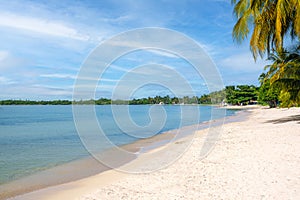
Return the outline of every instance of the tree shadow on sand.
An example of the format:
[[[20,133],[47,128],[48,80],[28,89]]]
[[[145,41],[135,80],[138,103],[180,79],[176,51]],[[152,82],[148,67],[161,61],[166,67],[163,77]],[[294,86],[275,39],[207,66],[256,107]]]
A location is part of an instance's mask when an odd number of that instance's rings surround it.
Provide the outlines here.
[[[300,123],[300,115],[293,115],[291,116],[282,118],[271,120],[266,121],[265,123],[271,123],[276,124],[289,122],[293,121],[297,121],[299,125]]]

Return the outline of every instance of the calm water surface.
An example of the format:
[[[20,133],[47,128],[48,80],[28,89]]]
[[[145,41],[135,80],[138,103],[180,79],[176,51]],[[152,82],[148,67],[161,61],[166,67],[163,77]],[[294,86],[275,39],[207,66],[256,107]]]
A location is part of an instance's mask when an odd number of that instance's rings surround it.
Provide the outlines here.
[[[73,120],[72,110],[72,106],[44,106],[35,105],[31,106],[0,106],[0,184],[8,182],[63,163],[82,158],[88,155],[76,131],[75,124]],[[161,128],[160,133],[170,130],[197,123],[207,121],[211,119],[211,106],[162,106],[167,114],[165,125]],[[117,145],[121,145],[131,143],[138,140],[134,137],[129,136],[120,130],[115,121],[111,109],[111,105],[107,106],[95,106],[99,123],[110,140]],[[139,105],[137,106],[129,106],[130,115],[135,123],[140,126],[145,126],[152,122],[148,114],[149,110],[152,107],[148,105]],[[199,109],[199,122],[193,115],[195,109]],[[181,107],[184,107],[186,116],[182,122]],[[226,115],[233,115],[234,111],[227,110]],[[213,118],[221,118],[223,111],[218,114]],[[159,114],[154,111],[153,116],[159,117]]]

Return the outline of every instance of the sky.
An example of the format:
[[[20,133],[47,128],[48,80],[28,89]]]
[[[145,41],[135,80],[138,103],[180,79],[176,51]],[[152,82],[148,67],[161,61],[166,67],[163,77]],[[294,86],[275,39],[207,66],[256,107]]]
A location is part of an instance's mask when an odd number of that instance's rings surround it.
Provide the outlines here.
[[[232,29],[236,20],[232,12],[233,8],[229,0],[181,0],[177,1],[165,0],[139,0],[125,0],[121,1],[115,0],[100,1],[86,0],[77,1],[59,0],[41,0],[37,1],[21,0],[15,0],[7,1],[1,0],[0,11],[0,99],[24,99],[37,100],[72,99],[74,87],[78,75],[91,54],[101,44],[119,34],[135,29],[150,27],[165,28],[183,34],[196,42],[205,52],[216,66],[224,85],[253,84],[258,86],[258,77],[267,61],[259,60],[255,63],[249,50],[248,40],[239,45],[232,40]],[[138,98],[159,95],[183,96],[193,94],[187,92],[171,74],[175,75],[174,70],[191,85],[195,94],[199,96],[210,91],[204,78],[195,72],[192,65],[180,56],[165,51],[152,49],[144,50],[139,49],[117,58],[100,76],[99,72],[95,72],[96,77],[100,78],[93,97],[120,98]],[[143,80],[146,76],[157,80],[134,89],[134,91],[128,91],[132,86],[127,87],[128,82],[121,80],[125,77],[129,81],[138,79]],[[122,84],[118,89],[118,94],[114,93],[116,86]],[[162,66],[160,70],[151,64]],[[165,85],[159,85],[159,81],[164,81]],[[139,66],[144,66],[143,71],[139,70]],[[133,72],[136,76],[131,76]]]

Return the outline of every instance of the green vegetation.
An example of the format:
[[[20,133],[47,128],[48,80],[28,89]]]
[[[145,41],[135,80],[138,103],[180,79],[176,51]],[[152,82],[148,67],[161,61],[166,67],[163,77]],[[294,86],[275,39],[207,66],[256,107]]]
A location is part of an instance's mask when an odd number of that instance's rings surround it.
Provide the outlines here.
[[[200,97],[191,97],[185,96],[181,98],[175,97],[171,97],[168,95],[163,97],[159,96],[144,98],[128,100],[113,100],[105,98],[101,98],[96,100],[91,99],[89,100],[71,101],[67,100],[40,101],[18,100],[4,100],[0,101],[0,105],[69,105],[73,104],[86,105],[90,104],[101,105],[117,104],[118,105],[134,105],[157,104],[164,104],[168,105],[173,104],[216,104],[225,103],[236,105],[245,105],[250,104],[256,101],[258,97],[258,92],[259,88],[252,85],[251,86],[245,85],[239,85],[237,86],[227,86],[224,90],[220,91],[211,92],[210,94],[205,94]]]
[[[139,99],[127,100],[113,100],[105,98],[101,98],[96,100],[91,99],[89,100],[82,100],[76,101],[64,100],[42,101],[20,100],[4,100],[0,101],[0,105],[69,105],[73,104],[82,105],[87,105],[91,104],[100,105],[108,105],[112,104],[123,105],[132,105],[153,104],[182,104],[180,103],[187,104],[197,104],[202,101],[202,97],[198,98],[199,97],[190,97],[186,96],[182,98],[174,97],[170,98],[168,95],[163,97],[160,96],[144,98]],[[210,96],[208,95],[204,95],[205,99],[204,97],[203,103],[207,104],[211,104]]]
[[[1,102],[0,100],[0,105],[68,105],[72,104],[72,101],[66,100],[61,100],[45,101],[39,101],[23,100],[2,100]]]
[[[232,0],[234,7],[234,12],[237,18],[237,21],[233,29],[233,37],[238,43],[246,39],[250,31],[253,30],[250,42],[250,48],[253,54],[254,59],[256,60],[259,54],[262,59],[267,51],[268,60],[272,61],[272,64],[265,67],[266,72],[259,77],[261,83],[259,101],[267,102],[274,108],[279,100],[281,102],[280,107],[300,106],[300,21],[300,0],[263,0],[259,1],[245,0]],[[285,42],[284,40],[289,40]]]
[[[252,104],[256,103],[258,98],[258,94],[259,88],[252,85],[240,85],[236,86],[227,86],[225,89],[227,103],[234,105],[243,105]]]
[[[265,72],[264,74],[263,72],[260,76],[259,80],[261,84],[260,88],[259,89],[258,102],[263,105],[267,105],[267,104],[272,108],[276,107],[278,105],[279,99],[280,90],[270,84],[270,80],[265,78],[266,76]]]
[[[300,106],[300,44],[298,49],[290,50],[288,51],[284,50],[270,54],[269,58],[273,63],[264,68],[268,70],[265,77],[264,82],[269,82],[272,89],[276,88],[279,93],[278,99],[282,102],[281,106],[284,107],[296,106]]]

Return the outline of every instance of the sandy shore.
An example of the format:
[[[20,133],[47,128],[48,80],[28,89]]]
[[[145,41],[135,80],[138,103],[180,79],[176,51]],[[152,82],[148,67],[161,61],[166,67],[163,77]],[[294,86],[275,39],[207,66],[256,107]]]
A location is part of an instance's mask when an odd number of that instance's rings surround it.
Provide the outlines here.
[[[80,180],[44,189],[13,198],[14,199],[84,199],[88,200],[93,199],[300,199],[300,108],[282,109],[258,109],[252,109],[251,114],[247,120],[223,125],[222,134],[216,143],[212,152],[205,159],[199,159],[200,151],[206,136],[208,129],[197,132],[192,144],[184,154],[170,166],[151,173],[133,174],[125,173],[112,170]],[[140,157],[128,165],[132,168],[142,163],[147,163],[155,154]],[[182,138],[174,143],[174,146],[184,144],[190,138]]]
[[[255,109],[261,109],[268,108],[268,106],[256,105],[246,105],[242,106],[232,105],[229,105],[225,106],[217,106],[220,108],[231,109],[236,110],[240,110]]]

